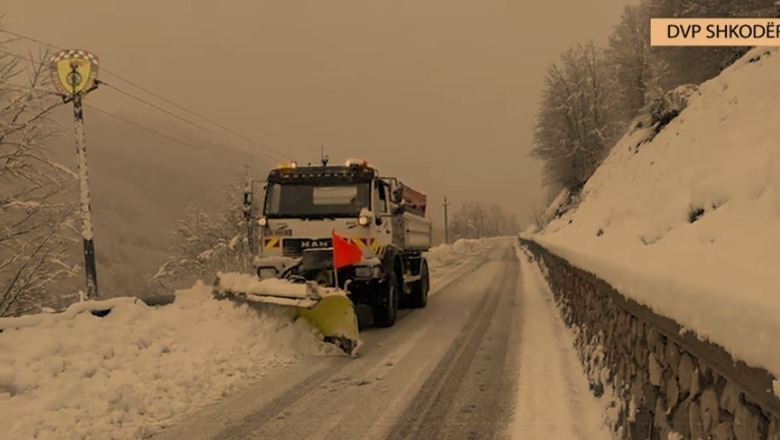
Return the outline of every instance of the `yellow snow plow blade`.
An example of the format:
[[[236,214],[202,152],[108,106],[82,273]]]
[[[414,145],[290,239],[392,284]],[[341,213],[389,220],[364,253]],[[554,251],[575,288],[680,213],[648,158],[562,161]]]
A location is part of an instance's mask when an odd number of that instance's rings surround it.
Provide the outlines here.
[[[219,299],[229,299],[250,304],[262,304],[290,309],[295,316],[302,316],[314,325],[324,337],[325,341],[336,345],[349,355],[356,355],[359,343],[358,323],[354,305],[344,292],[338,289],[321,287],[314,282],[294,283],[279,279],[259,280],[251,275],[231,273],[225,274],[219,273],[213,285],[213,295]]]
[[[319,331],[325,336],[325,340],[336,344],[349,354],[354,354],[359,343],[358,324],[353,303],[345,295],[332,295],[321,298],[312,308],[298,308],[297,313],[312,322]]]

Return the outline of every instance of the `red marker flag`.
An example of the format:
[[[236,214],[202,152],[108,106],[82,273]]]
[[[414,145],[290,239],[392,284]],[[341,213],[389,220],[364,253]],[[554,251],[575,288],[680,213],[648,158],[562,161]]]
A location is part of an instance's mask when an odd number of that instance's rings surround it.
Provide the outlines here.
[[[333,255],[334,266],[336,270],[344,267],[349,266],[362,260],[363,254],[360,248],[350,240],[338,235],[334,229],[332,233]]]

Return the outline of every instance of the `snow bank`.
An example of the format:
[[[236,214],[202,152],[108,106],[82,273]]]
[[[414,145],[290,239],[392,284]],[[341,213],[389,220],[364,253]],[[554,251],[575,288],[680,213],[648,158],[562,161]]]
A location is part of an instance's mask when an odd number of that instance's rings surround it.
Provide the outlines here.
[[[432,274],[438,269],[449,266],[461,263],[465,260],[481,254],[495,244],[490,239],[460,239],[451,244],[444,244],[433,247],[425,254]]]
[[[522,314],[521,340],[518,364],[516,403],[510,428],[511,439],[524,440],[569,440],[573,439],[606,440],[613,438],[605,424],[606,401],[598,399],[591,394],[588,380],[580,365],[573,336],[566,327],[555,304],[554,298],[539,268],[530,262],[521,249],[514,247],[522,270],[518,287],[523,302],[519,308]]]
[[[189,290],[177,292],[176,300],[172,305],[156,309],[148,307],[141,302],[116,301],[110,314],[103,318],[83,313],[42,320],[33,327],[6,330],[0,334],[0,422],[5,438],[70,439],[93,438],[136,439],[158,430],[183,415],[205,404],[218,399],[250,380],[260,377],[267,369],[291,363],[305,355],[322,354],[330,350],[304,321],[293,323],[281,316],[262,315],[250,308],[212,299],[209,286],[199,284]]]
[[[757,48],[692,95],[687,108],[651,140],[652,128],[645,128],[626,135],[583,189],[581,202],[577,208],[552,221],[535,239],[581,268],[596,273],[625,294],[695,331],[699,336],[720,344],[736,357],[780,376],[780,296],[778,292],[780,253],[780,147],[780,109],[775,92],[780,86],[780,52],[776,49]]]
[[[121,305],[134,304],[142,300],[129,297],[118,297],[105,300],[95,300],[83,301],[71,304],[68,308],[59,313],[55,313],[52,309],[45,309],[43,313],[31,315],[25,315],[17,317],[6,317],[0,318],[0,331],[52,324],[57,321],[73,319],[76,315],[87,312],[109,310]]]
[[[428,251],[425,255],[429,267],[430,277],[430,289],[429,296],[434,296],[444,287],[463,274],[473,271],[484,259],[485,253],[495,245],[495,239],[459,239],[455,243],[436,246]]]

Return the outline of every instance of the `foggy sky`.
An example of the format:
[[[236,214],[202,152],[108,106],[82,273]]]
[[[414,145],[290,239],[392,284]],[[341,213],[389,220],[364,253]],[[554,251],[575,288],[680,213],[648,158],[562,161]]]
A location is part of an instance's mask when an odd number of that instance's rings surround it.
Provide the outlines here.
[[[318,161],[321,143],[336,162],[349,157],[367,158],[384,173],[394,175],[428,193],[436,212],[445,193],[455,205],[465,201],[495,202],[524,217],[529,203],[541,197],[539,164],[528,157],[535,114],[546,67],[567,47],[590,38],[602,42],[615,24],[626,0],[528,2],[515,0],[407,0],[382,2],[361,0],[249,0],[233,1],[5,0],[0,8],[8,13],[5,22],[9,29],[66,47],[84,48],[99,54],[103,66],[284,152],[299,162]],[[117,111],[154,112],[105,88],[88,97],[91,102]],[[257,149],[253,145],[225,134],[229,147]],[[256,163],[261,172],[276,162]]]

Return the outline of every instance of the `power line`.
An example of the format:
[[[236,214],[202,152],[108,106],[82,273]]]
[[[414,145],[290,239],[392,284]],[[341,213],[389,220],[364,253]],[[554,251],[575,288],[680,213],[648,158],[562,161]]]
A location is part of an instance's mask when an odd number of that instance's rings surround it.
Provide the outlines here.
[[[28,61],[32,63],[37,67],[45,66],[46,63],[39,61],[27,56],[17,54],[0,48],[0,52],[20,60],[23,60]],[[0,32],[2,32],[1,29]]]
[[[190,125],[197,128],[208,132],[210,130],[202,125],[169,111],[155,104],[137,96],[127,91],[102,81],[98,81],[99,85],[105,86],[122,94],[130,98],[142,103]],[[279,158],[264,152],[255,152],[273,160],[278,160]]]
[[[57,102],[43,109],[33,117],[18,125],[14,127],[9,129],[5,132],[0,134],[0,140],[1,140],[9,135],[27,127],[32,123],[46,115],[52,111],[65,103],[66,102]]]
[[[207,154],[210,154],[223,160],[230,161],[230,159],[224,156],[211,152],[204,148],[195,144],[183,140],[154,129],[137,122],[92,105],[85,103],[83,105],[88,108],[102,114],[161,137]],[[22,91],[26,91],[30,90],[50,94],[58,97],[62,95],[52,91],[44,89],[13,84],[6,84],[1,87],[6,87]],[[64,104],[64,102],[58,102],[44,109],[35,119],[37,119]],[[3,133],[3,136],[24,127],[20,126],[7,133]],[[32,120],[26,122],[28,125]]]
[[[0,29],[0,32],[4,33],[33,42],[42,45],[59,49],[63,49],[52,44],[27,36],[5,29]]]
[[[256,140],[201,114],[187,108],[170,100],[159,94],[126,78],[108,70],[104,69],[106,73],[140,90],[189,114],[197,117],[219,128],[243,139],[262,148],[269,150],[284,157],[285,154],[266,144]],[[279,157],[274,157],[274,159],[279,159]]]
[[[222,124],[214,120],[174,102],[157,93],[130,80],[106,69],[106,73],[119,79],[142,91],[187,113],[197,117],[225,131],[243,139],[257,146],[270,151],[270,153],[259,153],[271,159],[278,160],[285,157],[285,154],[266,144],[256,140],[244,134]]]
[[[98,83],[116,91],[128,97],[151,107],[168,115],[185,122],[195,127],[205,131],[210,132],[211,130],[204,126],[167,110],[133,94],[103,81],[98,81]],[[272,160],[280,160],[280,157],[261,151],[256,151],[254,152]]]
[[[130,98],[142,103],[168,115],[184,122],[196,128],[206,131],[210,131],[209,129],[192,121],[174,113],[144,99],[134,95],[131,93],[103,81],[98,80],[97,83],[114,90]],[[45,63],[26,56],[17,54],[0,48],[0,53],[4,53],[17,59],[28,61],[39,67],[44,65]],[[52,94],[59,95],[57,92],[51,92]]]
[[[137,101],[149,106],[170,116],[180,120],[188,124],[205,131],[210,131],[209,129],[188,119],[169,111],[157,105],[124,90],[103,81],[97,81],[98,84],[103,85]],[[28,61],[38,66],[43,66],[45,63],[37,61],[32,58],[1,49],[0,53],[4,53],[15,58]],[[279,160],[280,158],[265,152],[259,151],[254,152],[272,160]],[[58,93],[41,89],[33,89],[45,92],[58,96],[63,96]],[[112,116],[118,119],[123,119],[119,116],[112,113]],[[138,124],[129,121],[125,121],[135,125]],[[154,131],[157,135],[162,133]],[[100,109],[94,108],[100,112]],[[19,86],[14,88],[21,88]]]
[[[21,92],[21,95],[33,94],[29,92],[34,92],[62,99],[63,97],[61,94],[47,89],[26,85],[22,85],[5,83],[5,84],[0,85],[0,93],[4,89],[9,89]],[[55,109],[60,105],[70,101],[66,99],[56,104],[52,108],[46,109],[41,107],[42,111],[49,112]],[[62,128],[64,127],[62,123],[55,118],[53,119],[49,119],[48,122],[53,123]],[[39,96],[35,96],[36,100],[40,98]]]
[[[38,87],[32,86],[7,83],[0,85],[0,89],[7,88],[22,91],[32,91],[59,97],[63,96],[62,95],[54,91]]]
[[[264,153],[263,155],[276,160],[286,157],[286,154],[264,143],[250,137],[229,127],[177,103],[133,81],[107,69],[102,69],[108,74],[152,96],[189,114],[197,117],[217,127],[264,149],[269,150],[279,156],[270,156]],[[62,50],[62,48],[47,42],[25,35],[3,29],[0,29],[1,32],[42,45],[53,48]]]
[[[149,106],[170,116],[180,120],[192,126],[200,129],[205,131],[209,131],[207,128],[192,121],[167,110],[155,104],[134,95],[124,90],[105,82],[105,81],[97,80],[98,84],[107,87],[116,91],[130,98]]]
[[[210,154],[223,160],[230,161],[230,159],[218,154],[207,151],[205,148],[159,131],[137,122],[100,108],[90,104],[84,103],[83,105],[88,108],[111,118],[113,118],[135,127],[169,140],[204,153]]]
[[[172,141],[225,160],[230,161],[226,157],[218,154],[212,153],[196,145],[166,134],[158,130],[153,129],[134,121],[85,103],[85,106],[105,115],[121,121],[138,128]],[[209,131],[208,128],[193,122],[119,88],[101,81],[98,82],[105,86],[140,102],[205,131]],[[31,90],[61,97],[62,95],[56,92],[40,88],[23,86],[12,84],[5,84],[3,87],[24,91]],[[31,58],[1,49],[0,53],[4,53],[15,58],[29,61],[40,66],[44,64]],[[48,113],[63,103],[58,103],[45,110],[44,113]],[[278,159],[274,157],[266,156],[272,159]],[[265,156],[266,153],[257,152]]]

